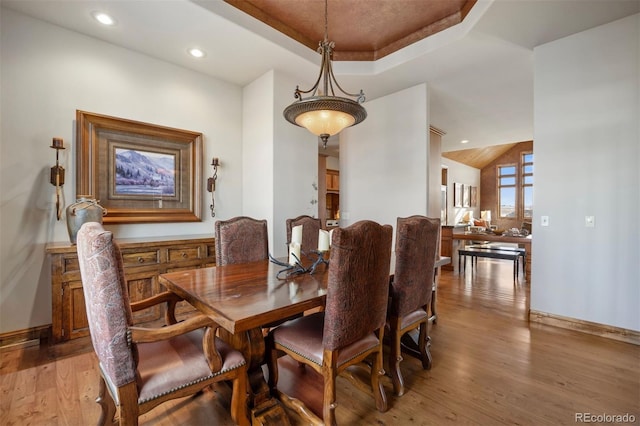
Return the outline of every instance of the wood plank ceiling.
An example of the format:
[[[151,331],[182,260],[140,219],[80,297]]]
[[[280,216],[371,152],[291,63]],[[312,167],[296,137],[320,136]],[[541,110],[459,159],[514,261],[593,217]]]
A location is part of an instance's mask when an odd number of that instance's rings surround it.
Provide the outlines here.
[[[446,152],[442,152],[442,157],[479,169],[482,169],[492,163],[496,159],[518,144],[516,143],[511,143],[507,144],[504,144],[471,149]]]

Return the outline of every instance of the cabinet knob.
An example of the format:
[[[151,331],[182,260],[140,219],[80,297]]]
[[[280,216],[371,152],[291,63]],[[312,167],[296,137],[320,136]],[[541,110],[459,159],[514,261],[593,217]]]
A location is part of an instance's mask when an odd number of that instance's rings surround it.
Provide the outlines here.
[[[184,259],[185,258],[187,257],[187,253],[183,252],[182,251],[181,255]]]
[[[144,263],[144,258],[140,257],[137,258],[138,263]]]

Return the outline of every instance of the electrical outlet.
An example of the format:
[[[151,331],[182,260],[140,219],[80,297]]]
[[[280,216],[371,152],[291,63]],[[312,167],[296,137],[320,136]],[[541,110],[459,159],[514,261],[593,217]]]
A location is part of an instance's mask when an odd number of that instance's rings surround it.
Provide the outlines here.
[[[585,216],[585,227],[595,227],[595,217],[593,216]]]
[[[549,226],[549,216],[541,216],[541,226],[545,227]]]

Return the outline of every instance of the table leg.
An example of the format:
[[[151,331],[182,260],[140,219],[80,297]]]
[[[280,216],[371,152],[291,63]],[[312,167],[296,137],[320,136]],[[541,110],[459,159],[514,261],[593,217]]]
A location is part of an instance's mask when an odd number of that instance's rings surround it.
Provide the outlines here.
[[[290,425],[289,419],[280,401],[272,396],[261,366],[265,363],[265,344],[262,330],[258,328],[244,332],[232,334],[221,328],[219,330],[221,338],[229,343],[235,348],[243,353],[248,365],[248,379],[249,377],[248,401],[251,417],[252,425]]]

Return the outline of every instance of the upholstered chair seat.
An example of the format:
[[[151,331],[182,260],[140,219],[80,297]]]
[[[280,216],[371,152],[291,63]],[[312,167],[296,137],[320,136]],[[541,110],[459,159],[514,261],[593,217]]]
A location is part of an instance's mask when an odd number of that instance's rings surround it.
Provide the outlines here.
[[[322,338],[324,321],[324,312],[320,312],[287,322],[277,330],[277,339],[279,346],[285,347],[290,351],[299,354],[309,361],[321,368],[323,364],[324,347]],[[380,343],[375,334],[371,333],[356,341],[342,348],[338,353],[338,357],[335,365],[339,368],[359,355],[375,348]]]
[[[228,372],[245,365],[245,360],[241,353],[235,350],[219,338],[215,338],[215,343],[223,364],[219,371],[212,372],[205,357],[203,357],[204,350],[203,345],[204,331],[200,329],[171,339],[138,345],[139,361],[137,368],[139,376],[139,394],[138,403],[142,404],[176,391],[186,384],[194,384],[211,379],[218,375]]]

